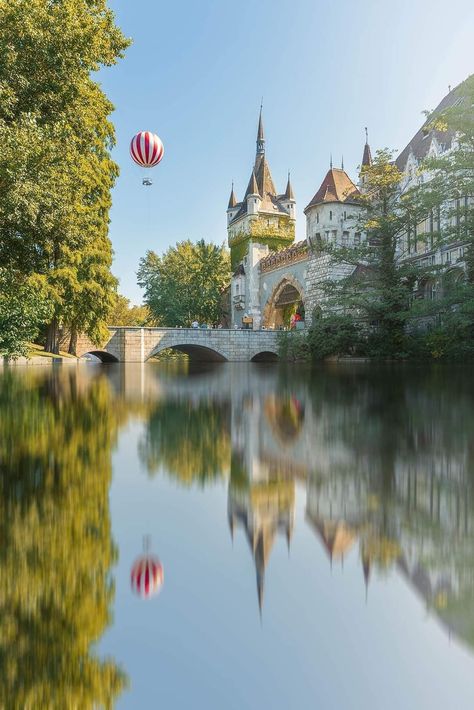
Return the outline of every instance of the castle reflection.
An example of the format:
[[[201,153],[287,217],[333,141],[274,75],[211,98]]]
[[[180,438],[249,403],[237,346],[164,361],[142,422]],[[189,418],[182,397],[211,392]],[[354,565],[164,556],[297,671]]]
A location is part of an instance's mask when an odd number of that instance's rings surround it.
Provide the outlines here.
[[[160,441],[172,439],[175,456],[180,450],[188,463],[196,458],[190,451],[199,451],[198,464],[177,477],[188,484],[193,478],[202,484],[219,474],[228,477],[228,517],[231,536],[242,528],[255,563],[258,605],[263,606],[265,572],[277,535],[285,538],[290,546],[294,523],[295,485],[306,489],[306,521],[332,561],[357,553],[366,586],[373,576],[391,572],[401,575],[451,634],[474,646],[474,588],[473,421],[471,415],[474,391],[462,373],[451,372],[448,382],[442,370],[392,372],[388,369],[330,369],[295,374],[279,369],[223,368],[191,377],[162,381],[161,402],[151,416],[144,448],[145,458],[156,438],[152,434],[158,410],[161,423]],[[174,476],[180,467],[168,464],[167,472]],[[166,462],[167,446],[160,447]],[[204,461],[210,462],[206,471],[201,467]],[[174,433],[166,432],[167,420]],[[195,430],[196,441],[189,443]]]
[[[257,607],[264,612],[266,571],[272,563],[272,552],[279,544],[291,546],[296,525],[308,525],[312,540],[326,551],[329,565],[350,555],[359,560],[361,580],[369,590],[374,578],[389,574],[400,575],[452,637],[474,647],[474,387],[464,371],[393,369],[329,367],[315,371],[235,364],[184,372],[151,365],[143,367],[84,367],[60,371],[4,371],[0,378],[0,531],[1,535],[0,572],[4,581],[0,595],[2,696],[11,700],[10,707],[40,706],[83,707],[112,706],[128,681],[118,663],[98,657],[93,650],[110,622],[114,597],[113,568],[119,555],[112,539],[109,500],[114,445],[131,418],[140,424],[139,456],[150,476],[166,476],[182,488],[224,486],[230,535],[245,537],[254,563]],[[296,494],[303,496],[304,516],[295,517]]]

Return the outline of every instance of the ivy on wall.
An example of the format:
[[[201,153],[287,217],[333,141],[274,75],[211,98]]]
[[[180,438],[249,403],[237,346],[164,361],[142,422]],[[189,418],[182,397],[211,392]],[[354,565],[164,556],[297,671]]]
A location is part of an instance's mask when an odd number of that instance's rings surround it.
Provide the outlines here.
[[[231,251],[231,265],[234,270],[248,252],[249,242],[252,240],[268,246],[271,251],[278,251],[289,246],[293,243],[295,236],[295,226],[289,217],[281,216],[278,220],[278,224],[274,224],[268,225],[267,218],[263,217],[251,221],[249,231],[243,231],[239,232],[229,239],[229,244]]]

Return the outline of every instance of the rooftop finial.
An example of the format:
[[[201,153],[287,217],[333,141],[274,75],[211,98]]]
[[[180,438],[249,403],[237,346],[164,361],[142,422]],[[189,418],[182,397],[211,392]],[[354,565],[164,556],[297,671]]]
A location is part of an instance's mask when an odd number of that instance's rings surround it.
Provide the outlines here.
[[[258,127],[257,138],[257,155],[263,155],[265,151],[265,142],[263,124],[262,114],[263,108],[263,96],[260,108]]]
[[[332,152],[330,154],[330,169],[334,168],[333,167]]]
[[[366,144],[368,144],[368,129],[369,128],[365,127],[365,134],[366,140]]]
[[[344,170],[344,158],[342,154],[341,163],[341,169]]]

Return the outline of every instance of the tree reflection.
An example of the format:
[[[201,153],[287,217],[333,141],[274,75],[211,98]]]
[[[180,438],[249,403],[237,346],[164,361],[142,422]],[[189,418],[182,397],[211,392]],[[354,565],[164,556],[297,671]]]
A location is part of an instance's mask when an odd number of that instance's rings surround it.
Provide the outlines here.
[[[202,485],[228,475],[230,468],[230,454],[231,450],[229,412],[228,404],[204,399],[194,402],[188,399],[174,401],[166,400],[153,410],[149,419],[145,436],[140,445],[140,454],[150,473],[162,470],[186,486],[196,483]]]
[[[99,379],[86,388],[73,373],[20,377],[6,372],[0,379],[0,536],[0,687],[2,708],[85,708],[111,707],[125,685],[126,677],[112,660],[101,660],[93,653],[93,646],[100,638],[110,621],[110,608],[115,592],[109,571],[118,554],[112,542],[108,497],[111,474],[111,448],[124,412],[111,401],[110,390],[105,379]]]

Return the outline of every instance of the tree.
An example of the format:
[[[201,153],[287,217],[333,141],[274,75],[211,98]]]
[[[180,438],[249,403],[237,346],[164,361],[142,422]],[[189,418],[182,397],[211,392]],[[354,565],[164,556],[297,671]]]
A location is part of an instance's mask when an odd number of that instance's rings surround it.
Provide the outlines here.
[[[333,263],[345,264],[350,274],[339,280],[330,280],[322,284],[330,310],[352,316],[361,328],[370,334],[372,353],[383,356],[395,356],[405,352],[405,326],[410,314],[410,303],[416,282],[424,276],[432,275],[435,270],[430,267],[421,267],[405,260],[406,236],[411,225],[416,225],[426,213],[428,207],[417,199],[412,191],[404,191],[401,185],[402,175],[393,161],[389,150],[379,150],[376,155],[372,165],[362,167],[365,189],[360,198],[362,208],[359,220],[359,230],[365,232],[367,239],[360,244],[347,246],[324,244],[321,248],[330,258]],[[316,319],[313,329],[319,329],[323,321]]]
[[[114,23],[112,13],[104,0],[68,0],[48,4],[41,0],[13,0],[0,6],[0,139],[3,145],[0,160],[0,259],[5,268],[17,270],[27,276],[35,274],[40,278],[52,307],[52,317],[47,336],[47,349],[57,353],[59,346],[59,325],[65,323],[75,327],[78,322],[94,339],[103,326],[108,302],[115,289],[115,281],[109,273],[112,252],[108,235],[110,192],[119,170],[110,158],[110,149],[114,141],[114,129],[108,118],[113,107],[90,74],[101,67],[113,64],[123,52],[128,43]],[[90,269],[91,253],[95,251],[93,262],[103,262],[100,269]],[[89,298],[91,289],[97,293],[95,298]]]
[[[130,306],[130,300],[119,294],[116,297],[114,306],[108,316],[110,325],[137,327],[142,327],[148,325],[153,325],[153,320],[147,306]]]
[[[215,325],[219,323],[221,316],[221,294],[230,282],[230,265],[229,254],[225,247],[213,245],[201,240],[196,243],[186,240],[167,250],[161,257],[149,250],[145,257],[141,259],[138,274],[138,283],[145,291],[145,302],[158,324],[170,327],[176,326],[189,327],[194,320]]]
[[[1,269],[0,274],[0,355],[12,358],[28,354],[28,343],[36,338],[41,324],[49,317],[51,309],[45,296],[34,282],[28,280],[18,273]]]

